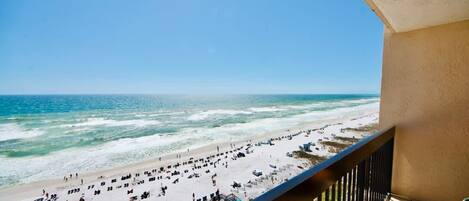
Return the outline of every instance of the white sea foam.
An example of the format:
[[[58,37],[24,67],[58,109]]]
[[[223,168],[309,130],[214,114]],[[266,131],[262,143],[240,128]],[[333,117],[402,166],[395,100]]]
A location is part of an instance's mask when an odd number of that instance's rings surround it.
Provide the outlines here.
[[[0,141],[3,141],[13,139],[21,139],[35,137],[43,134],[42,130],[36,129],[32,129],[28,130],[21,127],[18,124],[14,123],[7,123],[5,124],[0,124]]]
[[[113,141],[95,147],[77,148],[73,148],[53,153],[43,156],[19,158],[12,158],[0,157],[0,177],[7,177],[13,175],[17,176],[20,182],[30,182],[45,178],[59,177],[67,175],[71,172],[82,172],[112,167],[118,165],[123,165],[143,160],[149,157],[155,156],[153,149],[174,144],[192,137],[187,135],[169,136],[152,135],[138,138],[126,138]],[[162,154],[172,150],[159,150]]]
[[[88,118],[84,121],[80,123],[63,125],[60,127],[83,127],[104,126],[112,127],[121,126],[128,126],[143,127],[151,125],[157,125],[161,123],[160,121],[154,120],[137,119],[129,120],[116,120],[101,118]]]
[[[154,120],[149,120],[137,119],[135,120],[130,120],[118,121],[114,121],[110,123],[106,124],[106,126],[128,126],[143,127],[151,125],[157,125],[161,123],[161,122]]]
[[[351,107],[338,108],[324,111],[314,111],[285,118],[269,118],[256,120],[246,123],[230,124],[214,128],[188,128],[183,130],[182,133],[196,134],[198,136],[204,136],[212,139],[216,141],[236,140],[241,138],[250,137],[254,135],[260,135],[274,131],[290,128],[303,123],[315,121],[319,121],[343,117],[355,115],[361,113],[364,111],[372,110],[376,111],[379,110],[379,103],[372,103]]]
[[[273,106],[271,107],[252,107],[248,109],[254,112],[271,112],[282,111],[286,110],[286,109]]]
[[[201,120],[209,118],[210,116],[217,115],[227,115],[246,114],[251,114],[253,113],[249,111],[235,110],[231,110],[217,109],[215,110],[209,110],[194,114],[188,117],[187,119],[193,121]]]
[[[125,138],[92,147],[73,148],[56,152],[43,156],[35,156],[20,158],[12,158],[0,157],[0,177],[8,177],[14,174],[19,182],[29,182],[52,177],[60,177],[71,172],[77,172],[92,171],[140,161],[173,151],[182,143],[193,143],[183,145],[187,148],[199,146],[209,143],[240,139],[279,130],[286,129],[305,122],[318,121],[358,114],[366,111],[379,109],[379,102],[324,111],[314,111],[286,118],[270,118],[251,121],[246,123],[230,124],[214,128],[201,127],[184,129],[175,134],[167,135],[153,135],[134,138]],[[88,118],[77,124],[66,124],[70,126],[87,128],[91,126],[142,126],[159,124],[159,121],[138,119],[134,120],[114,120],[102,118]],[[194,114],[192,119],[201,119],[208,118],[212,115],[224,115],[249,114],[257,112],[251,108],[247,111],[241,110],[210,110]],[[6,128],[19,128],[19,131],[26,132],[17,125],[13,124]],[[4,134],[0,126],[0,139]],[[267,107],[257,111],[267,111]],[[274,107],[269,109],[278,109]],[[27,133],[29,137],[31,133]]]
[[[309,109],[317,107],[325,106],[326,104],[327,103],[323,103],[319,102],[319,103],[308,104],[302,105],[290,105],[284,106],[285,108],[290,109],[298,109],[296,110],[305,109]]]
[[[166,112],[164,113],[154,113],[148,114],[149,117],[153,117],[164,116],[176,115],[185,114],[185,112]]]

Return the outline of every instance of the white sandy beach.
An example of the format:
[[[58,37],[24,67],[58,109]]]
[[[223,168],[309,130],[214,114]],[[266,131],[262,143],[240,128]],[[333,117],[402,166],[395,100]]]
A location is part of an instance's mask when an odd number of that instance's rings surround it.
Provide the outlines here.
[[[135,196],[140,201],[144,192],[149,192],[148,196],[145,200],[166,200],[170,201],[179,200],[203,200],[204,195],[210,201],[210,194],[215,195],[217,191],[223,195],[232,194],[244,200],[248,200],[257,196],[277,185],[283,181],[296,175],[312,165],[308,160],[294,157],[287,156],[287,152],[298,151],[300,146],[306,143],[313,143],[311,154],[328,158],[336,153],[330,153],[330,147],[323,145],[320,141],[340,141],[335,137],[360,138],[370,133],[342,130],[346,128],[356,128],[378,122],[378,107],[371,107],[352,112],[339,116],[321,121],[303,124],[289,129],[274,132],[237,142],[227,142],[223,144],[215,144],[177,153],[164,156],[161,160],[155,159],[143,162],[96,172],[74,175],[66,182],[61,178],[41,181],[0,189],[0,200],[34,200],[47,197],[42,194],[43,188],[50,198],[54,193],[57,198],[52,200],[102,200],[129,200]],[[262,172],[261,177],[253,174],[254,170]],[[240,187],[232,187],[234,182],[240,183]],[[127,180],[122,176],[131,175]],[[246,157],[237,157],[244,154]],[[162,187],[166,187],[163,193]],[[270,144],[267,142],[272,139]]]

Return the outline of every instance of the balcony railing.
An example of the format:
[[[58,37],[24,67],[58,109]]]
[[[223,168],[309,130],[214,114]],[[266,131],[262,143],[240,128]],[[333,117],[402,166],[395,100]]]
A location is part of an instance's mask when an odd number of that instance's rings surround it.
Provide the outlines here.
[[[347,148],[336,155],[311,168],[274,188],[255,199],[255,201],[273,200],[290,201],[316,200],[320,201],[324,200],[339,201],[363,201],[384,200],[387,194],[391,192],[392,164],[395,127],[376,133]]]

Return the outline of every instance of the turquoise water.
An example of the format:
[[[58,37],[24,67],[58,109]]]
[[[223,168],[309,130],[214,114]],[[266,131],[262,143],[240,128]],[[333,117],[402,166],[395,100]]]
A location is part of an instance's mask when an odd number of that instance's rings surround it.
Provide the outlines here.
[[[141,161],[174,151],[216,142],[241,139],[271,131],[290,127],[306,121],[317,120],[323,114],[329,114],[333,111],[348,109],[352,110],[356,107],[377,104],[379,97],[375,95],[246,95],[212,96],[104,95],[61,95],[45,96],[0,96],[0,186],[26,182],[53,177],[60,177],[70,172],[91,171]]]

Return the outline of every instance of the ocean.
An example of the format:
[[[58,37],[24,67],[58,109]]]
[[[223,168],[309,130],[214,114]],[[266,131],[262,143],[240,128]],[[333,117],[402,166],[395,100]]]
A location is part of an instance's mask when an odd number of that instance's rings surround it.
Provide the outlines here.
[[[278,130],[292,127],[306,122],[319,121],[323,118],[340,115],[344,111],[352,111],[358,107],[376,107],[379,102],[379,95],[356,95],[209,95],[205,96],[187,95],[48,95],[0,96],[0,187],[50,178],[60,178],[69,173],[100,170],[156,158],[169,153],[214,143],[240,140]]]

